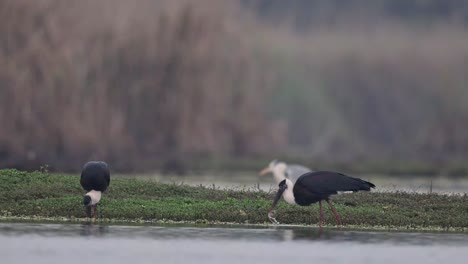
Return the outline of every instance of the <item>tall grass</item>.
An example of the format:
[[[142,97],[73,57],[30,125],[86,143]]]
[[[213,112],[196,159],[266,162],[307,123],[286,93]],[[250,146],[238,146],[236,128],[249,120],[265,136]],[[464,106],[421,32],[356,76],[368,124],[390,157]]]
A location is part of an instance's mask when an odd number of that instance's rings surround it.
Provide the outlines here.
[[[378,31],[355,28],[315,29],[304,37],[285,37],[274,31],[271,36],[278,40],[272,54],[281,65],[278,69],[281,82],[276,87],[277,97],[272,112],[273,116],[288,122],[290,141],[298,148],[299,155],[306,153],[312,158],[327,160],[348,160],[352,161],[373,159],[438,161],[463,160],[467,154],[468,134],[464,133],[468,118],[468,89],[467,85],[468,61],[468,33],[464,28],[446,24],[428,28],[408,29],[396,24],[379,25]]]
[[[142,1],[134,5],[124,1],[68,1],[43,0],[33,1],[1,1],[2,22],[0,27],[2,38],[0,60],[4,62],[0,71],[0,122],[3,127],[0,133],[1,154],[0,159],[1,166],[35,166],[45,163],[64,168],[76,168],[87,159],[105,159],[119,167],[129,169],[146,163],[170,160],[183,160],[186,156],[216,154],[241,156],[256,152],[264,147],[260,129],[267,125],[261,109],[260,95],[264,92],[268,77],[253,57],[239,30],[229,25],[229,17],[225,16],[224,4],[206,0],[196,5],[189,1],[168,2],[162,1]]]
[[[105,159],[117,168],[130,170],[160,167],[164,163],[177,167],[188,160],[238,157],[247,158],[290,156],[325,162],[355,162],[379,160],[420,160],[431,163],[461,161],[468,157],[468,45],[468,33],[463,25],[448,21],[423,25],[393,18],[374,16],[365,24],[356,10],[331,22],[329,17],[314,27],[302,28],[300,32],[286,23],[271,23],[258,18],[251,10],[232,1],[203,0],[195,4],[191,1],[142,0],[135,3],[123,0],[75,1],[43,0],[0,0],[0,125],[0,167],[36,168],[43,163],[62,169],[75,169],[88,159]]]

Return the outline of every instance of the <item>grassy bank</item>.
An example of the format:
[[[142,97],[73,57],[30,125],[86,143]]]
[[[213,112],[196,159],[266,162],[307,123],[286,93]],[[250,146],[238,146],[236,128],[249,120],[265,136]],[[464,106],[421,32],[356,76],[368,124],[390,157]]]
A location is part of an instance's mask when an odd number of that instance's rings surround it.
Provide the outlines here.
[[[173,221],[204,223],[220,223],[224,222],[235,223],[264,224],[268,222],[267,211],[271,203],[273,194],[260,191],[224,190],[206,187],[196,187],[173,184],[162,184],[157,182],[132,179],[112,179],[111,186],[101,202],[100,209],[105,220],[139,221],[152,221],[156,222]],[[468,196],[449,196],[430,194],[385,193],[357,193],[332,197],[344,220],[344,225],[352,226],[466,230],[468,226]],[[67,220],[78,221],[86,216],[81,203],[83,192],[79,183],[79,176],[68,176],[36,172],[30,173],[14,170],[0,170],[0,214],[4,218],[67,219]],[[318,221],[318,206],[314,205],[306,208],[291,206],[281,202],[277,210],[277,219],[283,224],[298,224],[315,225]],[[330,211],[326,210],[327,225],[334,225],[335,221]]]

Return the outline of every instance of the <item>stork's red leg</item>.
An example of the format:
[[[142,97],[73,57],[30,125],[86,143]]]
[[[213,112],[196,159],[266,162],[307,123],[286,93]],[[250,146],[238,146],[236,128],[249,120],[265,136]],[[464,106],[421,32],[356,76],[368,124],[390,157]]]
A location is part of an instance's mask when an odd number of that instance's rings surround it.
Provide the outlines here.
[[[320,229],[322,228],[323,218],[324,218],[323,215],[322,205],[321,201],[319,201],[320,213],[319,225]]]
[[[328,200],[327,201],[327,202],[330,207],[330,208],[332,211],[338,223],[338,225],[342,226],[340,225],[342,225],[342,221],[340,216],[335,208],[332,203]]]

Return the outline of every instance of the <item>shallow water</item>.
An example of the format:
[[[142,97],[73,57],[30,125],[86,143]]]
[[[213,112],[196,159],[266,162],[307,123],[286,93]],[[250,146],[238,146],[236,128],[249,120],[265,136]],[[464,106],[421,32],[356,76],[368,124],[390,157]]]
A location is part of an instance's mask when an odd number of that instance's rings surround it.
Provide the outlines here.
[[[156,180],[167,183],[182,183],[192,185],[200,185],[220,188],[239,189],[250,189],[255,190],[259,188],[265,191],[276,190],[278,185],[275,184],[271,175],[260,177],[257,176],[257,172],[253,171],[237,172],[213,173],[207,172],[199,175],[191,174],[182,176],[174,175],[163,175],[155,173],[127,175],[116,175],[116,177],[137,177]],[[445,194],[461,194],[468,193],[468,178],[425,177],[410,175],[397,177],[379,174],[365,174],[363,175],[352,175],[373,182],[377,187],[372,191],[383,192],[390,192],[401,191],[415,193],[427,193],[431,192]]]
[[[205,227],[183,226],[135,226],[76,224],[46,224],[0,223],[0,255],[1,263],[134,263],[302,263],[435,263],[450,261],[450,263],[465,263],[468,258],[468,234],[442,233],[418,233],[380,232],[326,229],[322,232],[315,228],[282,226],[278,227]]]

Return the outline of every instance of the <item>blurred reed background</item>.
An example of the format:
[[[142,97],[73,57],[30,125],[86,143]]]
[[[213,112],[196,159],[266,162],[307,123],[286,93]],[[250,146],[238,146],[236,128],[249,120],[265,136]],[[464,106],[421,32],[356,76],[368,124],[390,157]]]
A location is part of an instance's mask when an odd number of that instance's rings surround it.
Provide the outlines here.
[[[0,0],[0,167],[36,169],[45,164],[58,171],[78,171],[85,160],[100,159],[108,161],[116,171],[133,172],[155,169],[182,172],[198,168],[227,167],[257,167],[274,158],[283,158],[317,167],[328,166],[362,169],[391,171],[394,167],[432,171],[451,167],[454,174],[466,173],[468,154],[468,1],[410,0],[349,1],[309,0],[282,1],[278,0],[189,1],[139,0]]]

